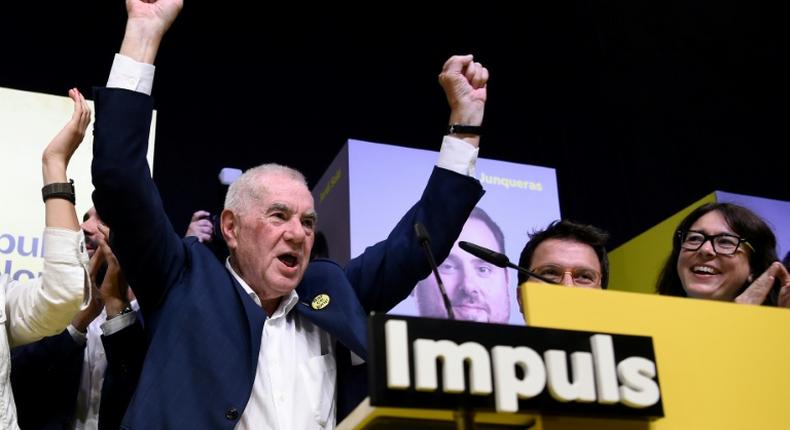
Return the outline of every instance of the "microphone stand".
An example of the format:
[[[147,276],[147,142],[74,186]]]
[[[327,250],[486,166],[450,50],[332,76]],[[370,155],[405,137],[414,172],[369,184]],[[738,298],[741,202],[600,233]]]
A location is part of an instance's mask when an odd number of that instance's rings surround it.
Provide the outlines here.
[[[538,279],[545,283],[554,284],[555,282],[517,265],[510,262],[507,256],[503,254],[478,245],[470,242],[460,241],[458,244],[461,249],[489,263],[501,268],[506,268],[506,267],[514,269],[525,275]]]
[[[430,239],[427,231],[421,223],[417,222],[414,226],[416,236],[424,250],[430,266],[436,279],[439,290],[441,296],[449,319],[454,321],[455,318],[450,301],[438,271],[438,267],[430,247]],[[475,430],[474,411],[465,407],[459,407],[453,415],[457,430]]]
[[[545,283],[551,284],[555,284],[555,282],[533,272],[516,265],[510,262],[505,265],[508,267],[514,269],[523,274],[529,277],[535,278]]]
[[[462,407],[457,410],[453,414],[457,430],[475,430],[474,411],[467,408]]]
[[[426,229],[421,223],[418,222],[414,224],[415,233],[417,238],[424,250],[428,261],[436,280],[443,303],[449,320],[456,320],[452,308],[451,303],[445,289],[444,285],[438,272],[437,264],[430,248],[430,238]]]

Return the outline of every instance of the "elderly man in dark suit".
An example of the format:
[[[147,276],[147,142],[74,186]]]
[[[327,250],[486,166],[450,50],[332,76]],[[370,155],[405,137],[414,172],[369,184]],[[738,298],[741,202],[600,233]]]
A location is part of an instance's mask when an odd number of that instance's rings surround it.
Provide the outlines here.
[[[433,236],[433,253],[444,260],[483,190],[472,176],[480,137],[475,133],[483,118],[488,71],[470,56],[450,57],[439,77],[451,108],[450,121],[456,136],[445,136],[439,160],[420,199],[404,216],[387,239],[371,247],[344,268],[329,260],[308,261],[315,234],[316,217],[312,198],[302,174],[290,168],[271,164],[251,169],[229,188],[220,225],[231,255],[223,266],[198,239],[180,239],[169,222],[145,160],[153,103],[149,94],[159,42],[182,8],[181,0],[127,0],[128,19],[125,36],[106,87],[97,91],[93,173],[95,205],[112,231],[112,246],[137,296],[151,341],[138,388],[124,418],[125,428],[249,429],[254,428],[333,428],[366,394],[366,321],[369,311],[387,311],[408,295],[414,285],[431,271],[412,232],[415,222],[422,222]]]

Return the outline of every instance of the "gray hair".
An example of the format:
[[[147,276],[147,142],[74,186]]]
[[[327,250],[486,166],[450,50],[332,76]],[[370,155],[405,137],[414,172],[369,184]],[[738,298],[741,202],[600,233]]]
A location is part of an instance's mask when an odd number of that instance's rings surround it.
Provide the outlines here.
[[[273,163],[267,163],[248,169],[235,181],[230,186],[226,195],[224,204],[224,208],[240,214],[245,212],[250,207],[251,203],[260,201],[265,197],[266,187],[262,183],[258,181],[261,177],[268,176],[284,176],[307,186],[307,182],[303,174],[297,170],[286,166]]]

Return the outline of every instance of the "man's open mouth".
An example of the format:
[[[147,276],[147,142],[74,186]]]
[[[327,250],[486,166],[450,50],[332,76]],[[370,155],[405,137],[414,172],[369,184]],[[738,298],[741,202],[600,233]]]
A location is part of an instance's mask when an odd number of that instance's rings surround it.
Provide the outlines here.
[[[298,260],[297,256],[290,254],[283,254],[279,256],[278,255],[278,259],[286,265],[287,267],[292,268],[297,266],[298,262]]]

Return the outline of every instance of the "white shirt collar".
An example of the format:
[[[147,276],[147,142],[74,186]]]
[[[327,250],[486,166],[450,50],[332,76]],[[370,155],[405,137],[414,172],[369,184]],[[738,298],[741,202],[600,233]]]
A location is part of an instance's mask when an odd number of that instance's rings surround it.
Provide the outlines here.
[[[268,316],[271,318],[277,318],[288,314],[299,301],[299,297],[296,290],[292,290],[288,295],[283,297],[274,315]],[[263,307],[260,299],[257,295],[251,288],[240,276],[233,268],[228,257],[225,266],[239,283],[245,291],[254,301],[257,305]]]

